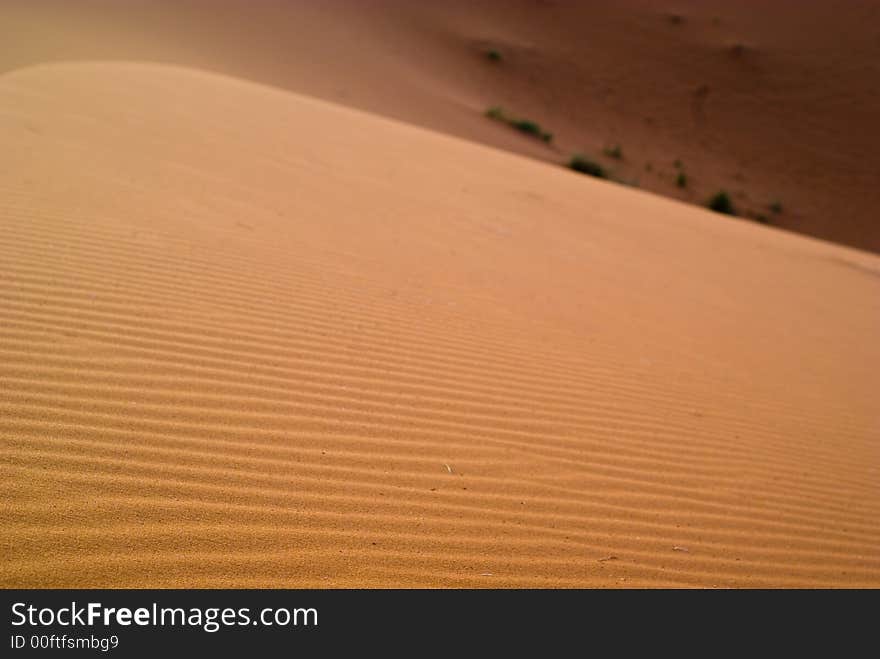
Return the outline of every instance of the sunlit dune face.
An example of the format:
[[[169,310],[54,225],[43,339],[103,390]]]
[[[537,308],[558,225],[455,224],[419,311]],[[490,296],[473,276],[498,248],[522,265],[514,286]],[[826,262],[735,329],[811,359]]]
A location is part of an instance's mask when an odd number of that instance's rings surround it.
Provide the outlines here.
[[[877,391],[880,260],[874,255],[775,230],[531,159],[287,91],[175,65],[94,62],[45,64],[0,76],[0,135],[8,167],[0,169],[0,422],[4,548],[0,585],[12,586],[265,587],[880,586]],[[547,143],[479,115],[479,126],[544,150]],[[621,154],[602,161],[609,169],[638,155],[638,144],[621,141]],[[658,15],[658,30],[684,29],[696,20],[685,9],[680,26]]]

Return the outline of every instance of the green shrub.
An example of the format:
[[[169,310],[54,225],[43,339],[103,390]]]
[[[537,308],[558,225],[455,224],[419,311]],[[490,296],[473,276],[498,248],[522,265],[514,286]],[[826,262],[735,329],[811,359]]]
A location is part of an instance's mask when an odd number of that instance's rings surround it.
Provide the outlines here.
[[[502,60],[502,56],[499,51],[494,49],[490,49],[485,52],[485,55],[488,60],[492,62],[499,62]]]
[[[731,200],[728,194],[722,190],[709,199],[707,203],[708,208],[716,212],[731,215],[735,215],[735,211]]]
[[[532,135],[536,137],[542,138],[544,134],[539,124],[533,121],[525,119],[510,120],[510,125],[522,132]]]
[[[571,158],[568,167],[575,171],[595,177],[604,179],[607,178],[607,174],[601,165],[590,160],[582,155],[576,155]]]
[[[608,157],[620,160],[623,156],[622,149],[619,144],[604,148],[603,153]]]
[[[684,172],[679,172],[676,178],[676,183],[677,187],[681,188],[685,188],[687,185],[687,177]]]
[[[542,129],[539,124],[531,120],[511,117],[506,114],[501,107],[495,106],[487,110],[485,114],[488,118],[502,122],[522,132],[542,140],[547,143],[551,142],[553,137],[552,133],[547,132]]]
[[[778,214],[782,213],[783,209],[781,202],[777,201],[772,202],[769,207],[773,213]]]

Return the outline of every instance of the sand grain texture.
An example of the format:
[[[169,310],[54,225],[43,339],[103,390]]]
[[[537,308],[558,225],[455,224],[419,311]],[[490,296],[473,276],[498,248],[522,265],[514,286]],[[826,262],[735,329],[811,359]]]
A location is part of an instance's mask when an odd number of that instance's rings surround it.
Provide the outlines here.
[[[128,62],[40,65],[0,76],[0,134],[5,154],[0,183],[0,413],[3,551],[0,586],[288,587],[413,586],[880,586],[880,418],[876,401],[880,363],[880,257],[710,214],[698,208],[582,177],[557,167],[287,92],[182,68]]]

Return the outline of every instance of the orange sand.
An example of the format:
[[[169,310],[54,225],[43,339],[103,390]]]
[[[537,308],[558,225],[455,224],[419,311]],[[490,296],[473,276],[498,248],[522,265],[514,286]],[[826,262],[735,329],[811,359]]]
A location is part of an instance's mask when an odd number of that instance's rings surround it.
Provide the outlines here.
[[[177,67],[126,62],[39,65],[0,76],[0,264],[1,586],[297,587],[384,586],[880,586],[880,344],[880,257],[744,222],[523,157],[269,87]]]

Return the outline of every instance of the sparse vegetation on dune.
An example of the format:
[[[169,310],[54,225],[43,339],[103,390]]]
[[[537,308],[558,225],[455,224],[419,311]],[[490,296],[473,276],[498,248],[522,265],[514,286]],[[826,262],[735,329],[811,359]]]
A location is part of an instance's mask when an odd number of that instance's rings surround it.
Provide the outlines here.
[[[687,177],[685,173],[680,171],[676,178],[676,183],[677,187],[681,188],[685,188],[687,185]]]
[[[506,114],[502,108],[498,106],[494,106],[486,111],[486,116],[491,119],[505,123],[515,129],[548,143],[552,141],[553,135],[549,132],[543,130],[539,124],[531,120],[527,119],[512,117]]]
[[[769,206],[769,208],[774,214],[778,214],[782,213],[783,209],[782,203],[778,201],[773,201]]]
[[[510,124],[516,129],[539,138],[546,142],[552,141],[552,134],[542,130],[540,126],[534,121],[523,119],[510,121]]]
[[[602,166],[582,155],[579,154],[572,157],[568,165],[569,168],[575,171],[595,177],[604,179],[608,178],[607,173]]]
[[[485,114],[489,118],[497,120],[504,120],[504,114],[502,108],[497,106],[488,109]]]
[[[728,193],[722,190],[717,193],[710,198],[707,203],[708,208],[716,212],[731,215],[735,215],[735,209]]]
[[[611,158],[617,159],[619,160],[623,158],[623,154],[621,146],[617,144],[610,146],[606,147],[603,151],[604,155]]]
[[[490,62],[494,62],[496,63],[502,61],[502,55],[498,50],[494,49],[490,49],[485,52],[485,56]]]

